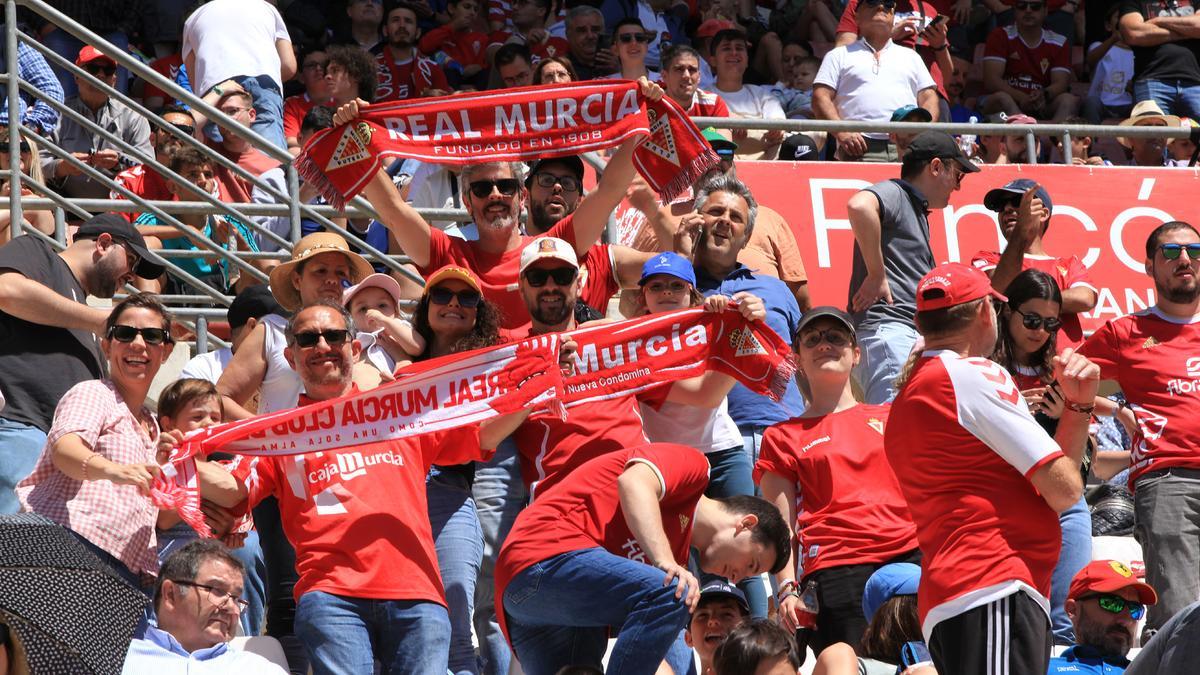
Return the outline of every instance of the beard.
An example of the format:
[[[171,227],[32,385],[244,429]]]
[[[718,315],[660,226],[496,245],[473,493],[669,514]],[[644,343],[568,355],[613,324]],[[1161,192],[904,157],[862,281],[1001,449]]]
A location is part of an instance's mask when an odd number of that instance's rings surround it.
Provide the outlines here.
[[[1109,655],[1125,656],[1128,652],[1132,645],[1132,636],[1121,624],[1114,624],[1107,627],[1089,623],[1080,626],[1077,643],[1089,645],[1098,649],[1104,654]]]
[[[567,320],[574,310],[574,302],[569,300],[564,292],[560,290],[538,292],[536,299],[536,304],[530,308],[530,314],[533,319],[544,325],[557,325]],[[561,305],[555,308],[543,308],[542,299],[558,298],[562,300]]]
[[[489,220],[486,215],[482,217],[479,225],[492,229],[499,230],[511,229],[517,225],[517,219],[510,213],[502,215],[498,215]]]
[[[542,233],[546,232],[554,226],[561,219],[550,215],[545,205],[539,204],[532,204],[529,213],[530,222],[537,233]]]
[[[88,278],[88,293],[99,298],[112,298],[118,289],[118,285],[123,275],[120,269],[122,265],[120,258],[124,257],[124,252],[118,249],[116,254],[111,253],[101,258],[96,264]]]
[[[1194,302],[1200,297],[1200,287],[1194,279],[1184,282],[1180,285],[1157,289],[1160,296],[1165,298],[1171,302],[1181,304],[1186,304]]]

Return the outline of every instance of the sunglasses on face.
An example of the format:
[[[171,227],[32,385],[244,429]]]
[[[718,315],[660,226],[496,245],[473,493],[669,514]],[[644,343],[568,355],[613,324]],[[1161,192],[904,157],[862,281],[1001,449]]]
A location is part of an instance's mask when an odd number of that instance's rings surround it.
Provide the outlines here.
[[[1078,599],[1081,601],[1085,600],[1096,599],[1101,609],[1113,614],[1121,614],[1127,607],[1131,618],[1135,620],[1140,620],[1145,613],[1145,606],[1141,603],[1128,600],[1116,595],[1104,594],[1098,595],[1088,596]]]
[[[556,184],[560,184],[564,192],[577,192],[580,188],[580,184],[579,180],[572,176],[558,176],[547,173],[539,173],[534,176],[535,181],[540,187],[547,188],[551,188]]]
[[[1014,3],[1014,7],[1019,10],[1030,11],[1040,11],[1045,6],[1044,3],[1038,2],[1018,2]]]
[[[194,135],[195,129],[194,125],[184,124],[172,124],[172,126],[179,130],[183,133],[190,136]]]
[[[466,289],[455,292],[442,287],[438,287],[429,291],[429,299],[432,304],[441,305],[449,305],[451,301],[456,298],[459,306],[465,308],[476,308],[479,304],[481,300],[481,295],[476,291],[472,289]]]
[[[620,43],[625,44],[629,44],[635,41],[640,44],[647,44],[651,42],[652,37],[645,33],[625,33],[617,36]]]
[[[870,7],[882,6],[885,10],[894,11],[897,4],[895,0],[865,0],[861,3]]]
[[[525,271],[524,276],[531,287],[541,287],[546,285],[548,279],[553,279],[556,286],[563,287],[568,286],[575,280],[578,270],[572,267],[557,267],[552,269],[542,268],[532,268]]]
[[[31,149],[27,141],[21,141],[19,147],[19,151],[23,154],[30,153]],[[7,143],[2,143],[4,144],[0,144],[0,154],[9,155],[9,147]]]
[[[813,331],[801,335],[801,344],[806,348],[811,349],[816,347],[822,342],[826,342],[835,347],[844,347],[850,344],[850,337],[844,330],[836,329],[828,329],[821,331]]]
[[[294,338],[295,344],[302,348],[311,348],[316,346],[323,337],[328,346],[338,346],[347,342],[349,338],[349,331],[345,329],[331,329],[323,331],[308,331],[295,333]]]
[[[1022,325],[1029,330],[1037,330],[1043,326],[1048,333],[1052,333],[1058,330],[1061,326],[1061,320],[1056,317],[1044,317],[1038,314],[1032,312],[1026,313],[1014,308],[1013,311],[1022,317]]]
[[[170,341],[169,332],[161,328],[137,328],[126,325],[116,324],[108,330],[108,338],[123,343],[132,343],[140,334],[147,345],[160,345]]]
[[[95,77],[107,77],[111,76],[116,72],[116,68],[112,66],[102,66],[96,65],[94,66],[87,66],[85,69],[88,73]]]
[[[510,197],[516,194],[520,188],[520,182],[514,178],[508,178],[504,179],[472,181],[469,186],[470,191],[476,198],[483,199],[489,197],[494,189],[498,190],[501,195],[505,197]]]
[[[1186,249],[1187,257],[1191,260],[1200,260],[1200,243],[1186,244],[1176,244],[1171,243],[1167,244],[1161,244],[1159,248],[1164,258],[1168,260],[1177,260]]]

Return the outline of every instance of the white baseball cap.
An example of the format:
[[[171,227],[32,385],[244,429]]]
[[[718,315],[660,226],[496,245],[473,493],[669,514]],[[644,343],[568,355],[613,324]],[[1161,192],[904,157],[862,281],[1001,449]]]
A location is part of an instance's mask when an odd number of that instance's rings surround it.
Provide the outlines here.
[[[552,237],[539,237],[527,245],[521,252],[519,273],[523,273],[529,266],[541,260],[548,259],[562,260],[577,269],[579,265],[577,255],[573,246],[564,240]]]

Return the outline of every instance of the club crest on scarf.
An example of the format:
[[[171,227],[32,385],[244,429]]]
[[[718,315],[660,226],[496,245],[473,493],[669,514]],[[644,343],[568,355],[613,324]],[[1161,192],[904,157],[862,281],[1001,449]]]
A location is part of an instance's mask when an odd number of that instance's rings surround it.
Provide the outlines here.
[[[680,162],[673,133],[670,126],[670,121],[666,116],[659,114],[657,110],[650,107],[647,111],[650,133],[649,137],[644,141],[641,147],[651,152],[676,166],[680,166]]]
[[[360,123],[346,126],[341,138],[325,170],[331,170],[347,166],[370,158],[368,147],[374,130],[367,123]]]

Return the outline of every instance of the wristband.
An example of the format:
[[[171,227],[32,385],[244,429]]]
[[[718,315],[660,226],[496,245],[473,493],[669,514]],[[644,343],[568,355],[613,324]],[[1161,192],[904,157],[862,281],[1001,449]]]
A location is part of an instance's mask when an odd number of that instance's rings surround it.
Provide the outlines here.
[[[223,96],[223,90],[218,86],[214,86],[211,91],[215,93],[219,96]]]
[[[792,590],[787,592],[781,592],[777,595],[776,600],[776,604],[780,605],[788,598],[793,597],[802,600],[800,593],[795,590]]]
[[[88,475],[88,468],[91,461],[96,458],[101,456],[100,454],[94,452],[83,460],[82,465],[83,481],[90,481],[91,479]]]
[[[1081,404],[1070,401],[1065,401],[1065,409],[1078,413],[1091,415],[1095,408],[1094,402],[1086,405]]]
[[[790,590],[798,590],[798,583],[795,579],[791,579],[781,583],[778,588],[777,595],[781,595]]]

